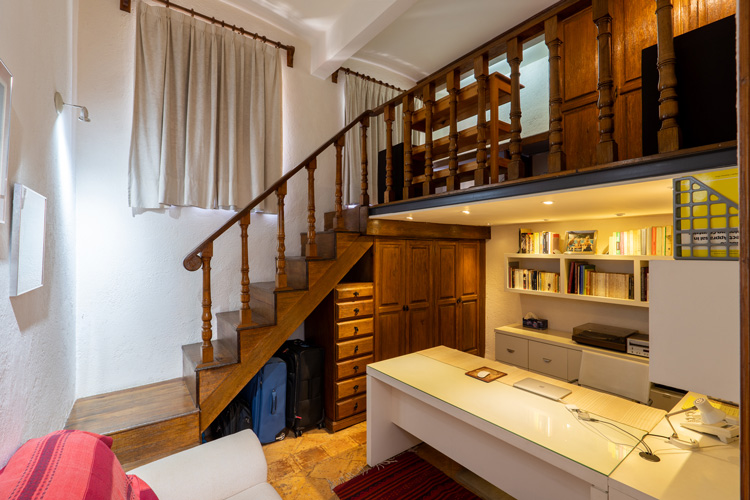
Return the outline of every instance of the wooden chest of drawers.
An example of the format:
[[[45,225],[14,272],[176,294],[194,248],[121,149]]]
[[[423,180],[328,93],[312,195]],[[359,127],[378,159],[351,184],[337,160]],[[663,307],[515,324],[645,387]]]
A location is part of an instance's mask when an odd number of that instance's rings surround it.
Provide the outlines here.
[[[334,432],[364,420],[366,416],[366,385],[365,366],[373,361],[373,283],[341,283],[327,296],[305,322],[305,337],[307,341],[323,347],[325,351],[324,397],[326,417],[325,422],[328,429]]]

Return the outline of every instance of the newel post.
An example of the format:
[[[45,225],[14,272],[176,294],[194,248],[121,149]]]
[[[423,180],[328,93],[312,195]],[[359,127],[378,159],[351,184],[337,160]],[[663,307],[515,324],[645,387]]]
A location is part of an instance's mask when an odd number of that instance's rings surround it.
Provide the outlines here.
[[[599,111],[598,117],[599,129],[599,141],[596,148],[596,154],[597,164],[611,163],[617,160],[617,145],[614,139],[614,105],[612,63],[612,18],[610,14],[609,0],[593,0],[593,20],[597,28],[598,60],[598,96],[597,107]]]
[[[287,193],[287,185],[285,181],[276,191],[278,204],[278,216],[277,247],[276,270],[275,283],[277,289],[282,289],[287,287],[286,261],[285,256],[285,222],[284,207],[285,203],[284,199]]]
[[[562,147],[563,140],[562,129],[562,116],[561,107],[562,103],[561,88],[561,64],[560,47],[562,43],[558,36],[558,20],[557,15],[545,20],[545,40],[549,53],[549,141],[550,147],[548,159],[548,173],[560,172],[565,169],[565,154]]]
[[[213,255],[213,242],[206,245],[201,253],[201,257],[203,273],[202,320],[202,342],[201,351],[202,363],[209,363],[213,361],[212,330],[211,322],[212,318],[211,307],[212,303],[211,296],[210,262]]]
[[[393,188],[393,123],[395,119],[395,104],[390,104],[384,108],[384,118],[386,126],[386,183],[385,181],[386,187],[383,200],[386,204],[396,200]]]
[[[343,217],[342,190],[342,172],[343,168],[342,153],[345,143],[345,136],[342,135],[334,144],[335,148],[335,205],[334,228],[342,231],[345,227]]]
[[[508,167],[508,179],[511,180],[523,177],[524,171],[521,156],[521,134],[522,130],[521,119],[522,115],[520,101],[520,64],[523,59],[523,48],[521,43],[518,38],[514,38],[507,41],[507,60],[511,69],[511,92],[510,115],[511,124],[510,128],[511,136],[509,144],[509,151],[511,158]]]
[[[402,111],[403,109],[403,132],[404,154],[404,176],[403,197],[404,201],[410,198],[413,177],[412,170],[412,126],[413,104],[413,96],[407,93],[403,98]]]
[[[422,195],[426,196],[434,193],[434,189],[432,181],[433,177],[433,109],[435,102],[435,87],[434,82],[428,82],[422,89],[422,97],[425,109],[425,160],[424,181],[422,187]]]
[[[657,64],[659,76],[658,86],[659,92],[659,115],[661,122],[661,126],[658,132],[658,149],[659,153],[680,150],[681,142],[681,132],[677,121],[678,111],[678,98],[676,90],[677,80],[675,71],[676,59],[674,48],[672,12],[672,0],[656,0],[657,30],[657,49],[658,53]]]
[[[307,257],[316,257],[317,255],[316,233],[315,226],[316,221],[315,212],[314,174],[317,167],[317,160],[313,159],[306,167],[308,174],[308,224],[307,241],[305,249],[305,253]]]
[[[460,88],[460,69],[454,69],[447,74],[447,89],[449,96],[449,175],[446,181],[446,190],[451,191],[457,189],[458,153],[457,107],[458,95]]]
[[[365,116],[360,123],[361,133],[361,185],[360,206],[369,206],[370,201],[368,192],[369,188],[368,179],[368,162],[367,139],[367,131],[370,121],[370,116]]]
[[[487,135],[486,114],[487,102],[486,102],[489,71],[489,61],[488,54],[485,53],[478,56],[474,59],[474,76],[477,82],[477,141],[476,158],[477,166],[474,173],[475,175],[474,186],[485,185],[485,173],[487,154],[486,146],[487,144]]]

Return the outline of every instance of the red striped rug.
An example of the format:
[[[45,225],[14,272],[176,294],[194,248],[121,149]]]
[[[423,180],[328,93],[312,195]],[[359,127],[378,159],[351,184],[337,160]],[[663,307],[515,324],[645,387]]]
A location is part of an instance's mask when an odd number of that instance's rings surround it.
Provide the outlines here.
[[[406,452],[396,457],[384,465],[374,467],[338,486],[333,490],[341,500],[478,500],[479,498],[454,481],[441,471],[422,459],[413,452]]]

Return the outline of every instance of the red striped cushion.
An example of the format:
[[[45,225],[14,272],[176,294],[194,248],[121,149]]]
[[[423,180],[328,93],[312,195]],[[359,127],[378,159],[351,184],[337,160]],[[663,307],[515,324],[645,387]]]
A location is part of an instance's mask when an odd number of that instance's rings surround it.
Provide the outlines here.
[[[157,500],[156,496],[146,483],[135,476],[127,476],[111,450],[112,438],[82,431],[64,430],[51,433],[41,438],[31,439],[19,448],[0,472],[0,498],[11,500],[107,500]]]

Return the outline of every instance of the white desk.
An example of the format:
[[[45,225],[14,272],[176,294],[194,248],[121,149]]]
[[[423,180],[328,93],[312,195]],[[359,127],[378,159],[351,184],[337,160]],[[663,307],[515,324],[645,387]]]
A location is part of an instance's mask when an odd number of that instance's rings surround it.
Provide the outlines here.
[[[740,498],[740,461],[739,442],[724,444],[712,437],[683,428],[678,424],[687,418],[685,413],[670,418],[681,439],[692,438],[700,443],[701,448],[697,450],[689,450],[681,449],[669,444],[665,439],[651,436],[646,437],[645,441],[662,461],[655,463],[646,461],[633,452],[624,460],[610,476],[609,485],[609,499],[614,500],[654,500],[719,499],[723,500]],[[666,421],[661,421],[651,432],[658,435],[670,436],[672,431]],[[674,409],[680,409],[688,398],[696,398],[696,394],[688,393]]]
[[[442,347],[370,364],[367,368],[367,434],[367,464],[374,465],[423,441],[520,500],[550,498],[558,500],[581,499],[603,500],[608,497],[608,476],[630,452],[638,441],[607,425],[579,422],[561,403],[519,390],[499,381],[488,383],[466,376],[466,370],[488,366],[510,373],[507,378],[522,378],[523,370]],[[641,406],[611,396],[598,395],[602,398],[614,398],[634,412]],[[642,430],[623,424],[618,424],[639,438],[651,427]],[[594,391],[572,386],[582,398]],[[556,380],[557,385],[568,385]]]

